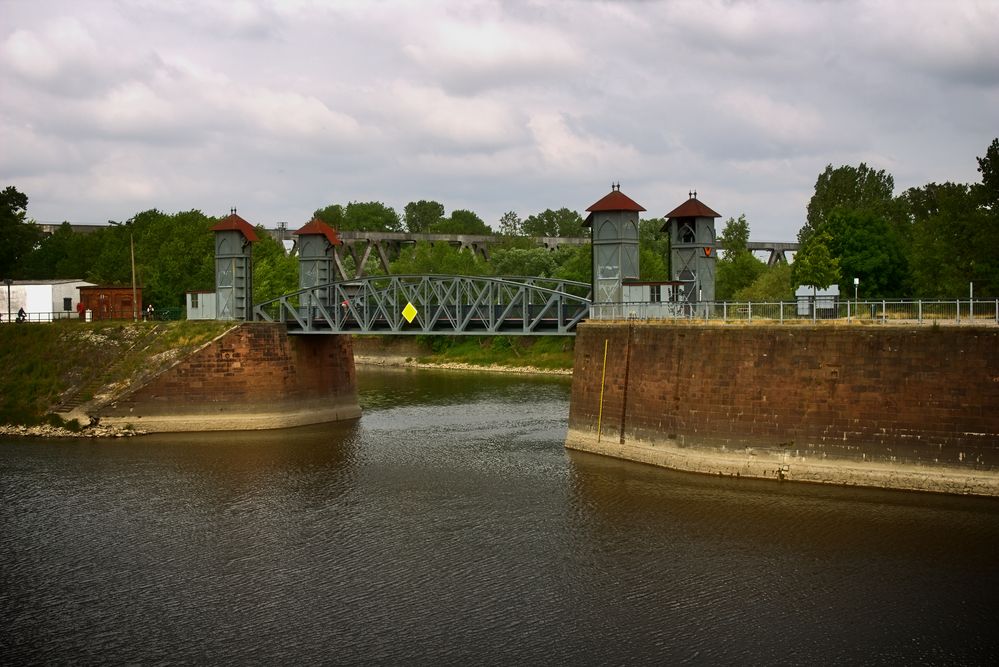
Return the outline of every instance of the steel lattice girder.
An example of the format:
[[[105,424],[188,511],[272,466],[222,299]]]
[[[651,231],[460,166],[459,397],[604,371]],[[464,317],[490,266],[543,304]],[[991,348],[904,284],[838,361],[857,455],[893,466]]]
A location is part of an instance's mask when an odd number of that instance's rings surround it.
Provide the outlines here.
[[[511,278],[427,275],[423,276],[376,276],[350,281],[339,281],[303,289],[255,306],[255,319],[286,323],[292,333],[370,333],[375,334],[574,335],[575,325],[588,315],[590,303],[589,285],[572,281],[538,278]],[[401,311],[410,303],[417,311],[412,323],[407,322]]]

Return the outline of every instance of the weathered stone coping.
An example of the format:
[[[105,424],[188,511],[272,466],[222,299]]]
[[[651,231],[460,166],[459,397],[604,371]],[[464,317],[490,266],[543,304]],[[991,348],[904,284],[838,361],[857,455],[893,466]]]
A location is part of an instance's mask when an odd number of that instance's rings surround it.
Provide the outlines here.
[[[896,463],[860,462],[843,459],[818,459],[791,455],[779,449],[761,449],[749,447],[739,450],[732,449],[681,447],[676,441],[664,440],[660,442],[628,441],[623,445],[615,438],[602,438],[598,443],[596,433],[569,428],[565,444],[566,448],[693,473],[798,482],[970,495],[999,497],[999,472],[949,466],[932,466]]]

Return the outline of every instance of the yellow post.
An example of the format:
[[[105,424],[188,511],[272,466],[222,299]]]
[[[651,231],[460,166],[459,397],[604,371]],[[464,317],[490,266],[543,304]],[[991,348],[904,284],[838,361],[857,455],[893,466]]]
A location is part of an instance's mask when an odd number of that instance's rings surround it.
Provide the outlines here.
[[[602,415],[605,379],[608,344],[608,339],[605,338],[605,342],[603,358],[603,363],[601,381],[601,386],[599,402],[598,419],[598,443],[600,442],[601,434]]]

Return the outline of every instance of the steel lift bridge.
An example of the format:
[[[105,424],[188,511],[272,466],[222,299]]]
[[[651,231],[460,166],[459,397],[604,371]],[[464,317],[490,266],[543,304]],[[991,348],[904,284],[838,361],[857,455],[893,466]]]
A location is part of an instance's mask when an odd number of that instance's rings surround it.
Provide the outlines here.
[[[383,275],[345,281],[336,281],[302,289],[256,305],[253,314],[254,320],[284,323],[291,334],[328,334],[335,333],[401,335],[445,334],[452,335],[575,335],[576,325],[589,315],[592,285],[573,281],[527,277],[484,277],[445,275]]]

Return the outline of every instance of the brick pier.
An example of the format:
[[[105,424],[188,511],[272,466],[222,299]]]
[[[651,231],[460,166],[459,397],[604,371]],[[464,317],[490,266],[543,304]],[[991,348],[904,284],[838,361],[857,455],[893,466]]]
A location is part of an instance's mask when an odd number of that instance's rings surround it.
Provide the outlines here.
[[[585,323],[578,329],[567,447],[698,472],[999,496],[999,333],[996,329],[805,326],[730,326],[602,323]],[[606,340],[608,353],[605,370],[602,354]],[[604,377],[602,406],[600,398],[602,373]]]
[[[289,336],[282,324],[246,323],[237,326],[99,411],[102,423],[129,425],[148,431],[242,430],[286,427],[353,418],[360,416],[356,390],[356,377],[350,336]]]

